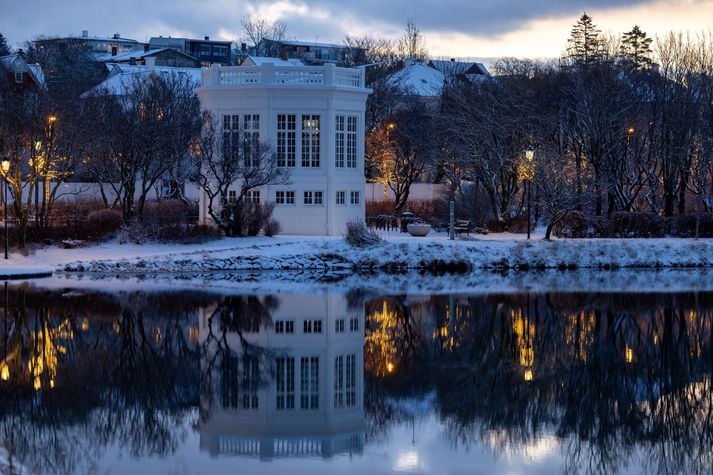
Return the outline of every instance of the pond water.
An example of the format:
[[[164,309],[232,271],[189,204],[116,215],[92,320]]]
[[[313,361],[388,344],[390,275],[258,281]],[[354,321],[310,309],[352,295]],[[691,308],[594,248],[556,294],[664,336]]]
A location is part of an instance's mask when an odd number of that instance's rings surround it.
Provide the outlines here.
[[[0,453],[7,451],[16,473],[53,474],[211,474],[234,473],[289,474],[346,473],[513,474],[524,473],[710,473],[713,456],[713,394],[711,390],[713,310],[713,291],[590,292],[546,291],[399,293],[324,287],[290,293],[289,286],[271,294],[201,287],[174,289],[153,285],[90,287],[69,281],[48,287],[39,282],[7,284],[0,308]]]

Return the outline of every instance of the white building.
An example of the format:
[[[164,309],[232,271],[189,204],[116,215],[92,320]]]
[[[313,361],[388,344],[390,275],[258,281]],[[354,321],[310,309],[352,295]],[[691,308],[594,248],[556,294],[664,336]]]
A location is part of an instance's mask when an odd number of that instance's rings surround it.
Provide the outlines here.
[[[364,219],[365,184],[364,171],[364,117],[366,100],[370,90],[365,87],[363,69],[337,68],[333,63],[320,66],[302,66],[273,58],[274,62],[260,60],[259,65],[227,67],[214,66],[203,71],[202,86],[196,90],[203,108],[212,112],[224,127],[223,133],[240,131],[271,145],[277,154],[278,165],[288,168],[291,174],[291,185],[265,186],[249,197],[253,200],[276,203],[274,217],[279,221],[284,234],[319,235],[339,235],[344,231],[347,220]],[[208,225],[207,200],[201,196],[200,221]],[[232,191],[227,198],[236,195]]]
[[[206,352],[202,365],[213,387],[201,396],[200,447],[214,456],[222,455],[257,457],[266,460],[290,457],[331,457],[338,454],[354,454],[363,452],[366,425],[364,411],[364,307],[350,307],[345,295],[326,293],[320,294],[283,294],[276,298],[278,305],[270,314],[268,321],[250,320],[251,316],[243,315],[237,320],[241,333],[224,325],[211,309],[203,310],[200,318],[200,341]]]

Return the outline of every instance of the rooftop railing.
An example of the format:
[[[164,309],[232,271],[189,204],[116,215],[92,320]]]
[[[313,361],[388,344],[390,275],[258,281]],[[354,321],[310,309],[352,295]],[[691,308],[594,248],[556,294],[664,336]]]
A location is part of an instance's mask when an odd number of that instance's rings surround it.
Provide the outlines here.
[[[257,66],[241,66],[221,67],[217,65],[203,71],[203,87],[238,86],[280,86],[313,87],[335,86],[349,88],[365,88],[363,69],[345,68],[339,68],[329,63],[322,66],[276,66],[270,63]]]

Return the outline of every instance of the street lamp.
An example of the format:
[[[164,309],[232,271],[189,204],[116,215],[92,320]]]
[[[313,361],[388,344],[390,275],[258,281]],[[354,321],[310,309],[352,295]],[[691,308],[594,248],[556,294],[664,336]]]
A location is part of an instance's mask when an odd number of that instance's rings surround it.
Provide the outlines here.
[[[2,161],[1,165],[3,176],[5,182],[3,202],[4,202],[4,229],[5,233],[4,246],[4,258],[9,260],[9,254],[8,249],[9,245],[8,222],[8,174],[10,167],[10,161],[6,159]]]
[[[530,240],[531,214],[531,190],[532,168],[532,164],[534,157],[534,150],[529,149],[525,151],[525,157],[527,161],[527,175],[525,183],[526,187],[527,197],[527,239]]]

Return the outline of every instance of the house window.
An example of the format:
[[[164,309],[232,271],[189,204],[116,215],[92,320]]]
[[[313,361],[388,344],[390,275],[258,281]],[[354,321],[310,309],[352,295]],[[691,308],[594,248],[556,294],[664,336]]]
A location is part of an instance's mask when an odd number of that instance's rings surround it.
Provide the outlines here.
[[[295,191],[276,191],[276,198],[275,200],[276,204],[285,205],[295,205]]]
[[[275,324],[275,333],[294,333],[294,320],[278,320]]]
[[[303,205],[323,205],[323,191],[305,191],[304,194]]]
[[[243,125],[243,136],[244,156],[245,166],[251,167],[255,167],[259,166],[259,122],[260,116],[257,114],[245,114],[243,117],[242,127]]]
[[[289,115],[281,114],[277,116],[277,166],[282,167],[296,167],[296,114]]]
[[[359,319],[357,318],[351,318],[350,321],[350,331],[358,331],[359,329]]]
[[[319,409],[319,357],[313,356],[311,357],[302,357],[300,360],[301,371],[300,386],[300,409]]]
[[[322,319],[316,319],[314,320],[303,320],[303,333],[322,333]]]
[[[353,205],[359,205],[360,203],[360,195],[359,191],[351,191],[350,194],[350,204]]]
[[[213,46],[213,54],[216,56],[221,56],[225,57],[228,56],[228,47],[226,46]]]
[[[334,404],[335,408],[348,407],[352,407],[356,405],[356,356],[353,354],[349,355],[339,355],[335,357],[334,378],[335,382],[334,389]]]
[[[223,115],[223,155],[232,159],[236,158],[238,151],[238,145],[240,142],[240,115]]]
[[[246,192],[245,199],[246,197],[246,202],[255,204],[259,204],[260,202],[260,191],[258,190],[251,190]]]
[[[295,358],[291,357],[278,357],[276,360],[276,408],[279,410],[290,410],[295,408]]]
[[[302,115],[302,148],[301,153],[302,163],[302,167],[320,167],[320,115]]]
[[[221,366],[221,403],[223,408],[238,408],[238,358],[231,356],[226,356],[222,359]]]
[[[259,379],[258,359],[254,356],[243,356],[243,382],[242,387],[243,391],[242,398],[242,409],[258,409],[258,398],[257,394]]]
[[[15,74],[15,82],[19,84],[24,82],[24,75],[22,71],[16,71]]]
[[[346,192],[344,191],[337,191],[336,194],[336,204],[339,205],[344,205],[345,203],[345,198]]]
[[[349,168],[356,168],[357,156],[357,116],[337,115],[335,123],[335,167],[340,168],[346,167]]]
[[[233,204],[237,202],[237,194],[236,190],[229,190],[228,193],[228,203]]]
[[[211,54],[211,48],[210,44],[201,44],[199,47],[200,55],[203,56],[210,56]]]
[[[337,319],[335,323],[335,332],[338,333],[343,333],[345,329],[345,320],[343,319]]]

